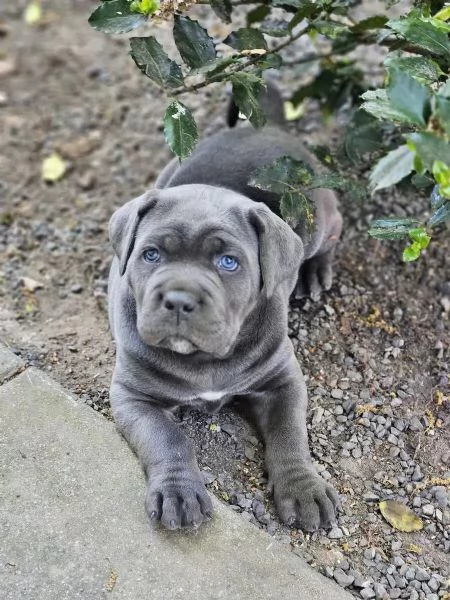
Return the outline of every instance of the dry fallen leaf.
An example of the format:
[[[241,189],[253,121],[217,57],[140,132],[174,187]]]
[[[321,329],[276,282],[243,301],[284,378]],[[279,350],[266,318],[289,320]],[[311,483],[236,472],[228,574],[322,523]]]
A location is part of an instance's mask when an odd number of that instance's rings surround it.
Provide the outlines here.
[[[70,159],[76,159],[90,153],[100,145],[101,141],[101,133],[98,131],[93,131],[88,135],[79,137],[74,140],[60,144],[58,148],[62,155]]]
[[[423,523],[421,519],[416,516],[414,512],[401,502],[392,500],[384,500],[379,503],[379,507],[382,515],[389,524],[396,529],[403,532],[409,532],[421,530],[423,527]]]
[[[42,16],[42,11],[41,4],[35,0],[32,0],[27,6],[24,11],[23,17],[26,24],[30,25],[34,25],[38,24],[41,20]]]
[[[22,277],[21,280],[24,286],[29,292],[33,292],[39,289],[43,289],[44,288],[44,284],[33,279],[28,277]]]
[[[66,171],[66,164],[59,154],[55,152],[50,156],[43,161],[42,166],[42,179],[47,182],[55,182],[61,179],[64,175]]]

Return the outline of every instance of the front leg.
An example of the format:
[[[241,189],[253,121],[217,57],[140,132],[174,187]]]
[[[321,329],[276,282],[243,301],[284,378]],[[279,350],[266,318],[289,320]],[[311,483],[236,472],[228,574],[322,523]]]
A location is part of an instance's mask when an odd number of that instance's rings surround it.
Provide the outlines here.
[[[175,529],[186,526],[198,526],[212,516],[212,503],[207,492],[199,470],[192,445],[166,411],[151,401],[135,399],[128,389],[116,383],[111,387],[111,404],[116,424],[118,428],[139,457],[148,479],[145,506],[151,522],[160,520],[166,528]]]
[[[336,511],[340,504],[339,497],[335,490],[320,477],[315,471],[309,451],[306,423],[307,397],[306,388],[301,371],[296,359],[292,356],[288,373],[283,375],[282,380],[275,381],[273,388],[263,392],[255,400],[252,409],[258,427],[264,437],[266,453],[266,465],[273,488],[274,500],[280,517],[286,524],[298,526],[307,531],[331,527],[336,519]]]

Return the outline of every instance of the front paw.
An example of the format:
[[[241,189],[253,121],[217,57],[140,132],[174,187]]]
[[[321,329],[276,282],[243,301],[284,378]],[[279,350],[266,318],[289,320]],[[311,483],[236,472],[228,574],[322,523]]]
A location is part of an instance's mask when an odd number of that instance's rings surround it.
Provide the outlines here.
[[[151,474],[148,484],[145,505],[151,522],[161,521],[162,525],[171,530],[186,527],[197,527],[212,517],[213,511],[212,503],[199,473],[185,469],[176,469],[168,467]]]
[[[337,492],[318,475],[310,471],[299,471],[277,477],[274,483],[274,500],[281,519],[289,526],[297,526],[305,531],[312,532],[320,528],[329,529],[336,521],[336,514],[340,506],[340,500]]]

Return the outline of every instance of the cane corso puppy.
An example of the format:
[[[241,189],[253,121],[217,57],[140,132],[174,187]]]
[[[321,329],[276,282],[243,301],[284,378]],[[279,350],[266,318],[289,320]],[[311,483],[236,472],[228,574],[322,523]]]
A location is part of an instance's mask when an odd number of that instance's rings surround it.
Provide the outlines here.
[[[250,411],[264,440],[268,475],[278,513],[284,522],[310,531],[332,525],[339,502],[337,493],[315,471],[309,451],[306,426],[307,394],[303,376],[287,333],[288,302],[297,284],[297,295],[308,292],[314,297],[331,285],[333,252],[342,228],[335,195],[325,188],[314,192],[316,215],[314,231],[300,223],[294,232],[276,213],[279,197],[251,187],[247,184],[254,170],[285,155],[308,161],[313,167],[318,164],[300,142],[278,127],[268,126],[258,131],[246,126],[224,131],[200,142],[192,155],[181,163],[174,159],[157,179],[156,187],[114,212],[110,222],[110,237],[115,253],[109,279],[109,318],[118,351],[111,389],[111,404],[117,426],[142,461],[148,480],[145,504],[149,517],[170,529],[199,525],[212,516],[212,504],[202,480],[191,442],[183,435],[171,414],[176,407],[187,405],[213,411],[235,398]]]

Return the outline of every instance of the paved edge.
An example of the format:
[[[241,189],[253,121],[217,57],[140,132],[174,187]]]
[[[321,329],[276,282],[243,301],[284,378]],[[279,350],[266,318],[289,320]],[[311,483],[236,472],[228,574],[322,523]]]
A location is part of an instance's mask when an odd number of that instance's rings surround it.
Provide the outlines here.
[[[7,347],[0,342],[0,384],[17,373],[24,368],[24,364],[22,360],[8,349]]]
[[[0,429],[5,435],[0,436],[0,596],[6,600],[28,599],[65,600],[108,598],[134,600],[145,597],[157,600],[209,600],[232,597],[244,600],[273,598],[319,600],[350,600],[352,596],[332,581],[325,578],[275,540],[244,520],[215,499],[215,516],[211,523],[194,533],[151,530],[143,508],[144,479],[136,459],[112,424],[86,406],[39,370],[30,368],[0,387]]]

